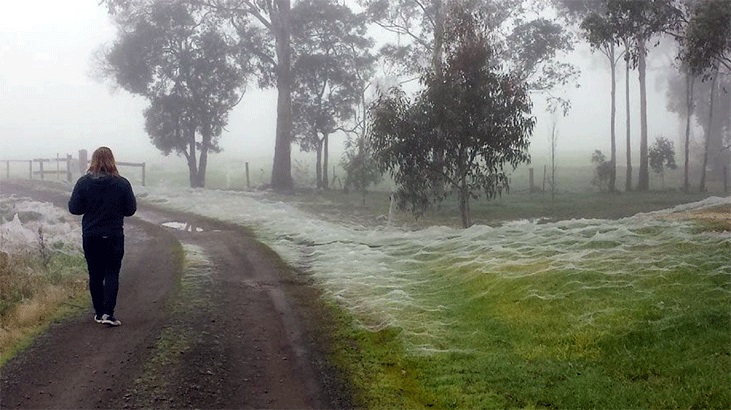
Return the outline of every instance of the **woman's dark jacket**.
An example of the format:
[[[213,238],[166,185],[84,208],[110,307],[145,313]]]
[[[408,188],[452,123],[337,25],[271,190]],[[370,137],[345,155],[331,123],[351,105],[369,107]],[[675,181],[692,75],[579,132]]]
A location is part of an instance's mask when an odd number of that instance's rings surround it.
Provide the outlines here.
[[[91,237],[112,236],[119,237],[123,236],[123,218],[133,215],[136,211],[136,201],[130,182],[123,177],[104,174],[93,174],[89,173],[79,178],[74,188],[68,204],[69,211],[76,215],[83,215],[82,222],[82,233],[84,237]]]

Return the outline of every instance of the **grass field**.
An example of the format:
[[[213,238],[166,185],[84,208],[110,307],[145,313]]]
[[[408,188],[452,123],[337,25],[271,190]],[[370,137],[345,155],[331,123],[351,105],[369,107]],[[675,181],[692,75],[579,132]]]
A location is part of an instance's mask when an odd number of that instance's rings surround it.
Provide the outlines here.
[[[412,284],[406,288],[411,299],[395,324],[342,335],[341,365],[350,370],[368,407],[505,408],[730,408],[731,399],[731,241],[729,225],[641,224],[637,227],[575,222],[574,226],[560,224],[553,228],[554,234],[535,232],[535,236],[519,234],[525,241],[502,241],[486,231],[467,240],[403,250],[404,270],[411,269]],[[347,346],[354,342],[361,346],[362,356],[355,355]],[[499,244],[485,247],[477,243],[495,241]],[[494,235],[512,235],[502,229]],[[464,251],[473,246],[478,252]]]

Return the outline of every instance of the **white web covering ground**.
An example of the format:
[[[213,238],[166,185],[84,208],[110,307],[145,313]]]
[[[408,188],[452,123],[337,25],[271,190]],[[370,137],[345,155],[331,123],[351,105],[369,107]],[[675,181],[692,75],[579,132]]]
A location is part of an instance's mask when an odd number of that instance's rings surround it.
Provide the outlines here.
[[[571,293],[599,288],[633,288],[638,281],[691,266],[711,266],[704,274],[731,277],[731,232],[695,232],[688,221],[660,217],[670,213],[731,204],[731,197],[714,197],[695,203],[618,220],[573,220],[547,224],[518,221],[500,227],[474,226],[468,229],[433,227],[418,231],[406,231],[389,227],[367,227],[346,222],[336,223],[320,220],[285,203],[272,201],[257,193],[208,190],[150,188],[136,187],[137,196],[161,206],[202,215],[251,227],[262,241],[279,253],[286,261],[313,276],[327,293],[351,310],[365,328],[376,330],[391,326],[400,329],[411,347],[423,351],[438,351],[439,339],[451,325],[441,312],[450,302],[440,295],[444,287],[469,281],[487,274],[504,281],[559,272],[569,276],[598,271],[603,277],[585,284],[564,279],[562,287],[548,289],[539,285],[523,288],[524,297],[548,300],[568,297]],[[79,219],[52,205],[13,196],[0,196],[0,250],[11,254],[38,248],[38,229],[42,228],[45,240],[61,252],[80,253],[81,233]],[[587,311],[578,320],[590,324],[604,312]],[[726,248],[730,252],[717,252],[710,258],[702,249],[708,246]],[[185,249],[190,263],[204,257],[196,249]],[[474,297],[489,296],[492,289],[486,288]],[[726,296],[728,289],[720,289]]]
[[[39,229],[41,229],[43,241],[55,251],[78,255],[81,251],[81,228],[79,219],[71,214],[66,210],[56,207],[50,203],[39,202],[23,197],[0,195],[0,251],[13,255],[23,252],[32,252],[39,249]]]

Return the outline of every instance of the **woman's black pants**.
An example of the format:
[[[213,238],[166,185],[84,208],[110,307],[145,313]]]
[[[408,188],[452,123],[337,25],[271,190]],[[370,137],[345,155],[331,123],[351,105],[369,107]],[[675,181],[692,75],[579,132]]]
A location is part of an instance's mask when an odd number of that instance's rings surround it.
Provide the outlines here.
[[[109,236],[107,237],[84,237],[82,242],[89,275],[89,288],[93,306],[98,317],[104,314],[114,316],[119,285],[119,274],[124,253],[124,237]]]

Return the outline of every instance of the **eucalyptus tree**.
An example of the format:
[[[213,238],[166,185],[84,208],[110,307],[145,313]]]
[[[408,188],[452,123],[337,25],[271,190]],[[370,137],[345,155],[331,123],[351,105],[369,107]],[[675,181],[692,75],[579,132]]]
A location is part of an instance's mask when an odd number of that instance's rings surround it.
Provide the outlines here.
[[[144,113],[146,130],[153,144],[166,155],[173,152],[186,158],[191,187],[204,187],[209,152],[220,152],[218,141],[227,122],[229,113],[241,99],[249,70],[248,59],[241,53],[240,45],[219,29],[220,21],[197,4],[184,1],[108,1],[108,6],[115,17],[118,28],[116,40],[105,53],[102,63],[102,71],[120,87],[129,92],[146,98],[150,104]]]
[[[246,49],[251,53],[258,80],[258,85],[263,88],[277,87],[277,113],[275,143],[271,183],[272,188],[278,191],[288,191],[293,188],[291,156],[292,132],[292,107],[291,92],[293,84],[291,31],[292,27],[292,8],[290,0],[188,0],[205,7],[214,14],[226,19]]]
[[[337,131],[348,128],[361,98],[361,91],[370,77],[375,59],[370,52],[373,42],[367,35],[367,28],[364,16],[353,13],[351,9],[332,0],[302,0],[292,10],[293,69],[294,81],[292,92],[293,136],[304,151],[315,151],[317,155],[316,170],[318,188],[328,188],[328,154],[329,136]]]
[[[381,54],[386,62],[396,68],[396,74],[409,80],[419,76],[427,69],[439,75],[441,71],[440,65],[444,64],[445,40],[449,34],[445,27],[446,16],[450,7],[458,6],[468,9],[480,21],[483,34],[490,42],[492,47],[491,58],[511,72],[517,81],[527,84],[529,91],[545,95],[549,111],[563,110],[564,116],[570,108],[570,101],[555,92],[561,87],[576,80],[579,72],[574,65],[559,57],[560,53],[572,50],[571,36],[560,23],[542,16],[538,11],[545,5],[542,0],[359,0],[375,25],[392,34],[396,38],[381,48]],[[435,152],[434,162],[442,162],[440,158],[445,153]],[[441,192],[435,192],[434,196],[441,196]]]
[[[676,34],[675,38],[678,42],[680,50],[677,57],[678,63],[676,67],[683,77],[684,86],[682,102],[678,91],[681,87],[676,85],[678,77],[671,75],[669,77],[667,94],[667,107],[669,111],[677,113],[685,120],[684,145],[684,175],[683,192],[690,192],[690,161],[691,139],[691,125],[695,107],[695,92],[696,76],[686,61],[683,61],[682,52],[684,37],[682,34]],[[681,26],[681,33],[687,26],[687,16],[689,15],[692,1],[686,1],[680,3],[679,7],[683,12],[685,22]]]
[[[726,91],[731,89],[731,76],[719,74],[715,86],[713,111],[710,110],[710,94],[714,85],[712,79],[703,80],[703,75],[693,75],[687,67],[681,61],[680,71],[669,74],[666,96],[668,111],[675,113],[685,121],[684,150],[682,164],[684,171],[683,190],[691,191],[691,179],[693,179],[693,189],[698,189],[702,165],[706,150],[706,136],[710,136],[708,144],[707,172],[719,175],[731,162],[731,93]],[[697,140],[693,139],[694,124],[700,129],[697,135]],[[712,116],[713,120],[710,125],[708,119]]]
[[[428,68],[438,73],[445,47],[445,39],[448,34],[445,28],[445,17],[451,4],[455,4],[474,12],[483,24],[481,29],[493,45],[492,58],[509,68],[520,81],[526,82],[531,91],[546,93],[552,109],[561,108],[565,111],[569,109],[569,102],[553,94],[555,88],[575,80],[578,72],[573,65],[557,57],[560,52],[572,50],[570,35],[561,24],[533,12],[545,2],[538,0],[529,1],[515,0],[359,0],[374,23],[382,29],[392,33],[396,38],[381,49],[382,54],[393,64],[400,68],[399,74],[415,76]]]
[[[617,64],[624,54],[617,51],[617,37],[607,17],[607,0],[553,0],[559,12],[569,23],[573,23],[578,27],[583,38],[589,43],[593,50],[599,51],[608,59],[611,79],[610,100],[610,152],[608,184],[608,189],[611,193],[616,191],[616,166],[617,162],[616,147],[616,72]],[[628,153],[628,169],[631,169],[631,158]]]
[[[608,21],[618,39],[628,39],[629,48],[627,57],[638,70],[640,98],[640,159],[637,189],[641,191],[649,191],[648,136],[647,109],[646,74],[646,56],[648,52],[648,43],[659,34],[675,30],[680,23],[681,14],[674,0],[607,0]]]
[[[683,47],[681,51],[681,57],[696,74],[706,73],[718,69],[722,69],[731,74],[731,0],[698,0],[690,3],[690,15],[686,25],[681,43]]]
[[[382,170],[390,172],[397,185],[396,198],[398,207],[420,216],[434,203],[439,203],[452,193],[457,196],[463,227],[472,225],[469,200],[485,195],[490,199],[509,189],[509,179],[505,168],[529,161],[527,150],[535,121],[530,115],[531,106],[526,83],[519,80],[515,74],[500,72],[483,26],[474,13],[455,6],[445,17],[444,62],[439,68],[427,71],[422,77],[423,89],[411,100],[401,88],[396,87],[381,95],[372,106],[370,136],[376,159]]]
[[[677,113],[685,120],[684,143],[684,175],[683,192],[690,192],[690,162],[691,140],[691,125],[694,114],[696,103],[696,77],[685,63],[681,62],[679,67],[683,75],[684,90],[681,104],[680,98],[676,91],[678,88],[674,87],[675,78],[671,76],[666,94],[668,98],[667,106],[669,111]]]
[[[731,0],[703,0],[691,4],[690,15],[681,40],[682,47],[680,57],[693,75],[701,75],[706,79],[711,78],[707,127],[705,127],[706,134],[699,190],[702,192],[706,190],[706,176],[708,164],[708,159],[714,128],[714,105],[718,91],[719,75],[725,74],[727,76],[731,74]],[[719,143],[722,139],[721,134],[722,127],[718,127]],[[731,115],[726,114],[722,120],[728,121]],[[731,132],[727,129],[727,135]]]

